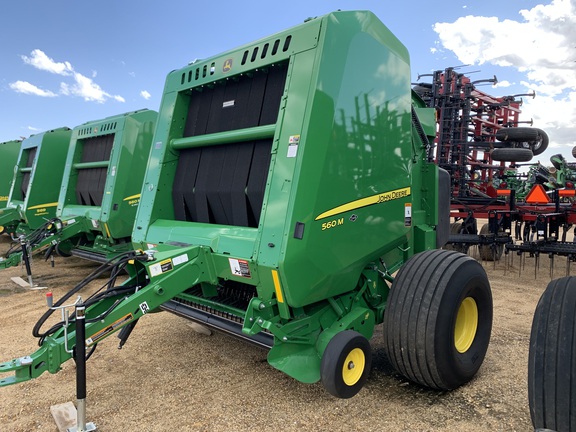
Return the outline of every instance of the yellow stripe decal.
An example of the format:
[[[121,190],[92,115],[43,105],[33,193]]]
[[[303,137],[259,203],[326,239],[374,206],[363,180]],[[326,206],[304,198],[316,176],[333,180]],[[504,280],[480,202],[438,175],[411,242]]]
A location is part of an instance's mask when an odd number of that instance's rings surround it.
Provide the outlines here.
[[[272,270],[272,275],[276,293],[277,301],[280,303],[284,303],[282,294],[281,287],[277,270]]]
[[[50,207],[54,207],[58,205],[58,202],[52,202],[54,203],[49,203],[33,206],[27,207],[27,210],[31,210],[41,208]]]
[[[137,199],[141,197],[141,194],[137,194],[135,195],[134,195],[124,198],[123,201],[128,201],[133,199]]]
[[[387,202],[393,200],[407,197],[411,195],[411,188],[409,187],[402,188],[381,193],[350,202],[334,208],[321,214],[315,218],[316,221],[325,218],[349,211],[376,204]]]

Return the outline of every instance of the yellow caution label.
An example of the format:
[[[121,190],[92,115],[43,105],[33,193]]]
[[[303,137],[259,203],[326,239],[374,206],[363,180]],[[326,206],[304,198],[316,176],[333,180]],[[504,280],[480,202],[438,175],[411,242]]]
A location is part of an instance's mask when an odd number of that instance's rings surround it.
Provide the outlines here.
[[[90,337],[86,339],[86,346],[90,346],[94,344],[108,336],[117,330],[121,327],[127,324],[133,320],[133,316],[130,312],[129,314],[124,315],[124,316],[113,323],[107,326]]]

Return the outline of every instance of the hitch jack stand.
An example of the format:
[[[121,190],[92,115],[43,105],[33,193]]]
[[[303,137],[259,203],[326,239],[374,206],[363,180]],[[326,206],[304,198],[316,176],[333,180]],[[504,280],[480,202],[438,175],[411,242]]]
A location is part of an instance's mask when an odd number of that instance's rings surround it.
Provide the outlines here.
[[[77,404],[77,423],[76,427],[70,428],[66,431],[71,432],[84,432],[97,431],[96,426],[92,423],[86,423],[86,355],[85,332],[85,307],[81,299],[75,306],[76,325],[75,323],[76,343],[74,357],[76,365],[76,382]]]
[[[32,274],[31,270],[30,259],[28,252],[27,242],[26,241],[26,237],[22,235],[19,238],[22,251],[22,256],[25,266],[28,278],[28,282],[29,282],[31,288],[35,287],[34,286],[32,278]]]

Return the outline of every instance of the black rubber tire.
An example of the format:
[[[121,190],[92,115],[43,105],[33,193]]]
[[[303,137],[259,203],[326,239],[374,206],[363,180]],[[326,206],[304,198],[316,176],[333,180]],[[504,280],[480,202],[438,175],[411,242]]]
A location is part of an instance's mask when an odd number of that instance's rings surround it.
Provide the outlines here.
[[[533,319],[530,340],[528,368],[528,393],[531,418],[535,428],[548,428],[559,432],[576,431],[576,368],[576,277],[564,277],[550,282],[539,300]]]
[[[499,141],[529,142],[533,142],[538,141],[539,137],[539,133],[540,129],[533,128],[527,127],[511,127],[499,129],[496,133],[496,139]]]
[[[462,224],[461,222],[452,222],[451,224],[450,222],[450,227],[449,234],[459,234]],[[446,250],[456,250],[457,245],[447,242],[442,248]]]
[[[576,145],[575,147],[573,147],[572,151],[572,155],[575,159],[576,157]]]
[[[523,148],[499,148],[492,150],[491,154],[493,161],[525,162],[529,162],[533,157],[532,149]]]
[[[329,342],[322,356],[321,365],[321,381],[326,390],[335,397],[342,398],[349,398],[357,394],[365,384],[371,368],[372,358],[372,351],[369,341],[362,335],[356,331],[346,330],[336,334]],[[363,353],[364,361],[363,368],[359,377],[354,383],[347,384],[343,376],[346,359],[355,349],[359,349]]]
[[[469,245],[460,243],[451,243],[447,242],[442,248],[446,250],[456,251],[462,253],[467,254],[469,249]],[[454,222],[450,224],[450,234],[460,234],[462,227],[462,222]]]
[[[549,138],[546,132],[540,129],[535,129],[538,133],[538,137],[537,141],[532,144],[531,147],[534,156],[538,155],[544,152],[548,147],[549,142]]]
[[[480,244],[478,248],[481,260],[488,261],[498,261],[501,259],[504,249],[504,244],[496,244],[495,249],[490,245],[484,245]],[[479,234],[482,235],[486,235],[490,234],[490,229],[489,224],[485,223],[481,228]]]
[[[459,387],[472,379],[482,364],[490,341],[493,314],[491,289],[485,271],[477,261],[466,255],[456,252],[441,250],[433,250],[420,253],[409,259],[400,269],[390,291],[384,318],[384,347],[390,362],[396,370],[410,380],[433,389],[449,390]],[[461,350],[457,350],[456,325],[458,313],[469,299],[473,300],[477,308],[476,326],[470,338],[469,345]]]

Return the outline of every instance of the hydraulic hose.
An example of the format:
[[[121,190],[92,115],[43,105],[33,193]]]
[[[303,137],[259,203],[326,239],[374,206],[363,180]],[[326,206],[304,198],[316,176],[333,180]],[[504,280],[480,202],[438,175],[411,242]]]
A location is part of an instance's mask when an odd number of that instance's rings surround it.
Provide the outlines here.
[[[130,260],[135,257],[136,251],[129,251],[118,255],[104,263],[96,269],[62,297],[54,304],[55,308],[61,306],[71,297],[77,293],[98,277],[112,268],[111,278],[95,293],[88,298],[85,302],[86,307],[87,307],[105,298],[120,295],[132,291],[137,287],[131,286],[112,288],[119,274],[128,262]],[[41,346],[45,338],[59,329],[64,324],[60,321],[45,332],[41,333],[40,328],[52,314],[55,309],[48,309],[40,318],[33,328],[32,332],[33,336],[39,338],[39,345]],[[116,306],[116,302],[112,307],[102,315],[106,315]],[[107,285],[108,289],[102,293],[98,292]],[[103,318],[100,315],[99,319]]]

